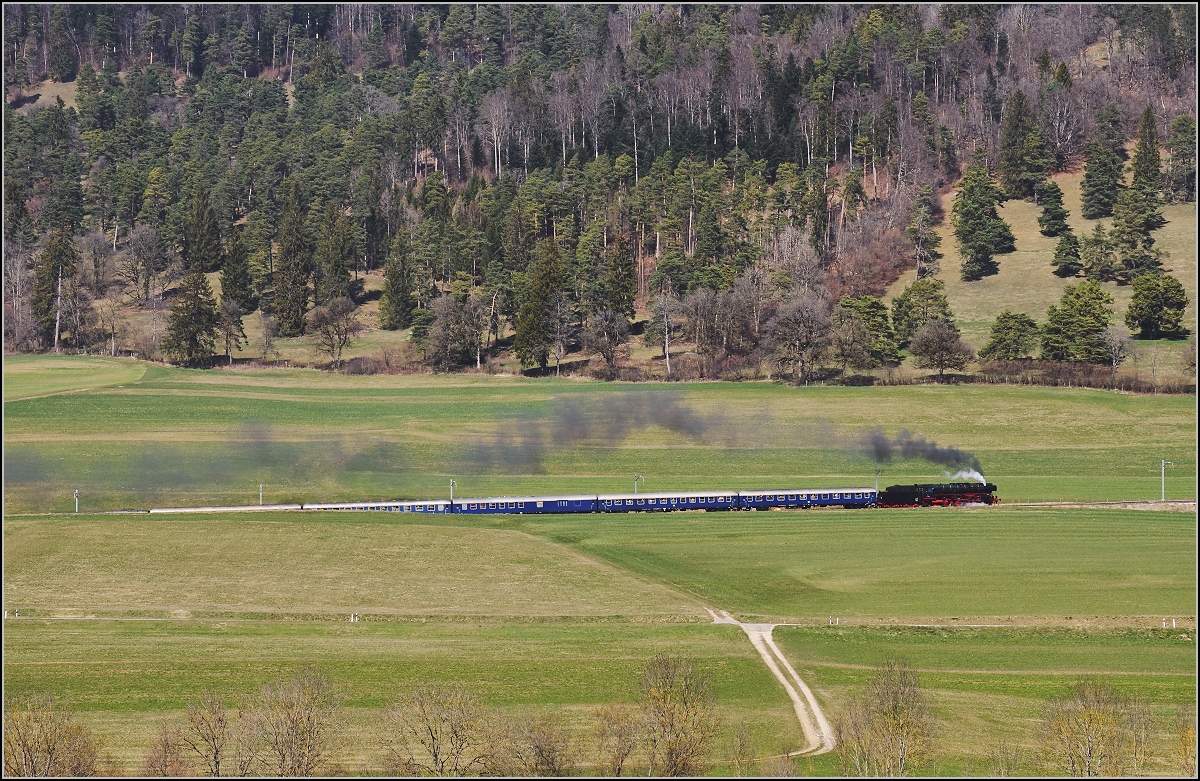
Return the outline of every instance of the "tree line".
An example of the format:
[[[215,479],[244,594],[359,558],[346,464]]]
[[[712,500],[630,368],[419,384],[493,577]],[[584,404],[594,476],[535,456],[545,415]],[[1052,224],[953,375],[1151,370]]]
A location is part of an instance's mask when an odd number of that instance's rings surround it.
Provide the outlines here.
[[[455,684],[423,684],[408,690],[381,712],[374,727],[384,774],[406,776],[565,776],[580,773],[618,777],[636,772],[668,777],[701,775],[714,760],[715,738],[721,725],[708,676],[694,661],[660,654],[642,667],[638,703],[612,703],[595,708],[587,731],[574,733],[551,713],[515,720],[489,711],[472,692]],[[347,771],[336,762],[342,697],[327,677],[315,668],[303,668],[290,677],[263,686],[256,697],[233,708],[209,692],[187,707],[182,719],[161,723],[140,768],[142,776],[343,775]],[[987,773],[1000,777],[1036,772],[1068,776],[1146,775],[1156,758],[1170,763],[1185,777],[1196,773],[1195,706],[1181,705],[1170,726],[1169,757],[1155,757],[1151,741],[1161,726],[1147,703],[1086,677],[1044,705],[1034,752],[1000,737],[993,741],[986,756]],[[903,660],[888,659],[874,670],[866,686],[850,697],[834,721],[837,758],[844,775],[900,777],[922,771],[935,754],[940,729],[916,671]],[[4,711],[4,773],[13,776],[89,776],[113,772],[99,742],[62,704],[45,696],[6,700]],[[796,776],[791,755],[757,758],[757,746],[744,728],[735,731],[723,757],[738,775]]]
[[[937,269],[941,193],[964,175],[953,217],[968,279],[991,273],[1011,240],[993,207],[1005,197],[1036,197],[1046,177],[1079,161],[1085,136],[1126,138],[1125,116],[1155,100],[1163,122],[1186,122],[1194,96],[1194,12],[1189,6],[1121,7],[762,7],[252,6],[8,6],[5,60],[6,342],[11,349],[94,349],[119,342],[194,365],[221,346],[229,357],[241,338],[232,309],[263,312],[281,337],[316,330],[334,362],[356,327],[350,312],[364,301],[363,274],[382,272],[386,281],[378,325],[426,332],[434,365],[478,364],[507,329],[525,366],[545,366],[564,344],[592,345],[609,366],[634,311],[657,297],[729,292],[745,277],[769,277],[799,262],[830,301],[879,295],[908,266],[925,276]],[[76,83],[76,106],[52,105],[27,114],[15,106],[44,77]],[[1183,126],[1168,147],[1169,197],[1194,198]],[[214,319],[196,272],[224,271],[232,290]],[[181,293],[191,300],[191,336],[163,321]],[[1110,65],[1101,69],[1081,53],[1101,42]],[[120,313],[129,306],[150,316],[148,329]],[[543,260],[550,241],[559,260]]]

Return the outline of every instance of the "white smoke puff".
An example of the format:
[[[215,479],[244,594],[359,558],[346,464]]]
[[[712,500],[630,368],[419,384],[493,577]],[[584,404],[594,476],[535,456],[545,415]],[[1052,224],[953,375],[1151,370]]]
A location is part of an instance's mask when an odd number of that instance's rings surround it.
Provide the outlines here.
[[[970,479],[982,484],[986,484],[985,478],[977,471],[973,469],[968,469],[959,471],[952,476],[946,473],[949,481],[954,482],[963,479]]]

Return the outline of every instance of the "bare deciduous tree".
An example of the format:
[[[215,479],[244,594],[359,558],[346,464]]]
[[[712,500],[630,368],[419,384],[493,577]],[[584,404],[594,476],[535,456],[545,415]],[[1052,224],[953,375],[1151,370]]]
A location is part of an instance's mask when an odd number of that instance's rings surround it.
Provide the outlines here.
[[[542,714],[535,718],[513,723],[506,720],[494,722],[489,731],[488,749],[481,762],[484,773],[488,775],[515,776],[568,776],[577,763],[576,753],[569,734],[563,725],[551,714]]]
[[[1078,776],[1121,775],[1133,763],[1143,764],[1146,758],[1144,737],[1136,735],[1146,729],[1144,706],[1091,679],[1084,679],[1075,684],[1067,697],[1052,700],[1046,708],[1042,732],[1044,758],[1051,771],[1057,774]]]
[[[357,307],[348,297],[334,298],[327,306],[316,307],[309,316],[308,327],[310,333],[315,337],[317,346],[321,352],[330,356],[333,368],[337,369],[340,365],[342,352],[365,327],[359,319]]]
[[[199,703],[189,706],[186,713],[186,726],[181,737],[182,744],[192,751],[199,759],[204,774],[212,777],[248,775],[258,757],[257,734],[255,720],[251,714],[240,709],[233,717],[218,697],[206,693]]]
[[[5,702],[3,740],[4,744],[3,765],[5,776],[90,776],[99,774],[99,744],[87,729],[75,721],[71,710],[47,696],[36,696],[29,699]]]
[[[889,660],[878,668],[866,692],[850,701],[846,711],[835,725],[838,754],[844,769],[853,775],[868,776],[901,776],[921,765],[928,756],[933,730],[933,720],[919,686],[918,676],[904,662]]]
[[[272,772],[282,776],[313,776],[319,771],[325,758],[329,737],[335,726],[340,700],[328,679],[316,669],[306,668],[287,680],[264,686],[252,710],[265,750],[264,760]]]
[[[751,736],[744,727],[738,729],[733,736],[730,745],[730,762],[733,766],[737,776],[747,776],[752,774],[754,763],[754,746]]]
[[[184,753],[184,733],[178,724],[164,723],[160,728],[153,740],[149,751],[143,762],[140,771],[143,776],[156,777],[168,777],[189,776],[193,774],[193,767]]]
[[[629,330],[628,322],[623,313],[607,310],[601,310],[590,317],[585,337],[585,345],[590,349],[600,354],[604,359],[609,376],[615,376],[617,361],[628,338]]]
[[[974,352],[968,344],[962,340],[954,327],[940,320],[932,319],[922,326],[913,334],[909,347],[910,352],[915,356],[917,366],[923,368],[937,368],[939,379],[944,378],[945,369],[952,368],[962,370],[975,356]]]
[[[593,730],[600,764],[607,775],[618,777],[622,775],[625,764],[641,740],[644,724],[641,711],[637,707],[625,704],[610,703],[598,708],[594,714],[595,724]]]
[[[1185,777],[1195,776],[1197,769],[1196,763],[1197,745],[1196,716],[1196,706],[1192,704],[1185,704],[1178,709],[1176,716],[1176,741],[1175,748],[1180,763],[1181,775]]]
[[[483,760],[480,753],[483,746],[483,711],[477,699],[462,688],[423,684],[384,711],[382,739],[387,755],[386,773],[402,775],[426,774],[440,776],[465,774]]]
[[[776,357],[781,365],[793,367],[795,381],[799,384],[805,383],[809,372],[824,354],[828,341],[830,307],[824,299],[813,293],[802,293],[781,305],[776,314],[767,325],[768,335]]]
[[[646,733],[645,737],[650,774],[673,776],[697,775],[703,770],[709,749],[718,727],[718,717],[715,711],[708,676],[692,661],[659,654],[643,668],[641,683],[641,706],[644,716]]]

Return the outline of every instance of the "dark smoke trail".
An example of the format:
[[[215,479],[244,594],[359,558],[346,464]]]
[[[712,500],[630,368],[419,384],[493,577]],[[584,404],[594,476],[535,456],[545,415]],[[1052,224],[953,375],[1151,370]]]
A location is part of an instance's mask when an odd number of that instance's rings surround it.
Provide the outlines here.
[[[983,471],[980,462],[972,453],[951,447],[943,447],[907,430],[901,430],[894,439],[890,439],[882,429],[873,429],[862,435],[860,442],[860,450],[877,463],[887,463],[896,455],[902,458],[920,458],[956,470],[972,470],[976,472]]]

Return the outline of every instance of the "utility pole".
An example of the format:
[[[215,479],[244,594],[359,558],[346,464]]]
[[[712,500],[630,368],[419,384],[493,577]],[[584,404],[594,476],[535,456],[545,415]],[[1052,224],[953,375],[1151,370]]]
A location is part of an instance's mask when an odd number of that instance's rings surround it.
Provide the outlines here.
[[[452,479],[450,481],[450,502],[453,503],[454,497],[454,489],[456,485],[456,481]]]
[[[875,490],[878,494],[879,487],[879,483],[880,469],[876,468],[874,471],[875,477]]]
[[[75,508],[75,512],[78,513],[79,511],[79,493],[78,489],[75,489],[74,492]]]
[[[263,505],[263,484],[260,483],[259,488],[259,506]]]
[[[644,485],[644,477],[636,473],[634,476],[633,488],[635,489],[633,491],[636,495],[637,489],[638,481],[642,481]]]
[[[1161,500],[1165,502],[1165,469],[1167,465],[1174,467],[1174,463],[1166,460],[1161,460]]]

